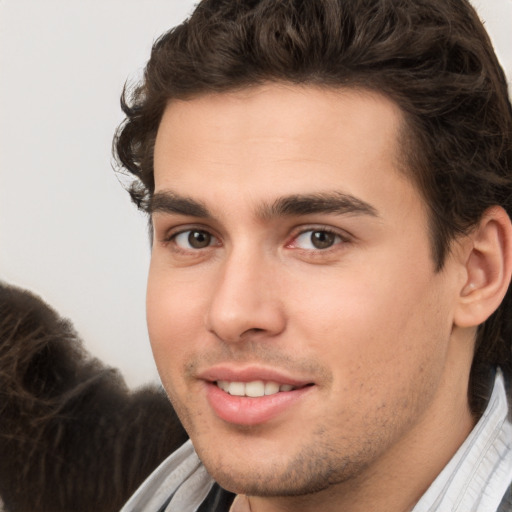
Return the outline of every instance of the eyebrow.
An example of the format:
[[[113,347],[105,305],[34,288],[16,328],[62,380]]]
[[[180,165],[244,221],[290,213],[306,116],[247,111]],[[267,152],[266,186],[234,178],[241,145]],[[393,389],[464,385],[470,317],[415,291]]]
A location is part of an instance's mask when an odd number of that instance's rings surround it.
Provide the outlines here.
[[[210,218],[211,214],[210,213],[204,204],[188,197],[182,196],[169,191],[162,191],[154,194],[149,200],[148,213],[151,214],[158,212],[170,214],[178,214],[188,216],[203,218]]]
[[[364,215],[379,217],[378,211],[370,204],[349,194],[338,192],[327,192],[329,193],[298,194],[281,197],[268,204],[263,202],[256,210],[257,216],[264,220],[269,220],[277,217],[300,216],[315,214]],[[180,195],[170,191],[162,191],[154,194],[149,202],[148,213],[152,214],[157,212],[203,218],[213,218],[207,207],[201,202],[185,196]]]
[[[353,214],[358,215],[366,215],[378,217],[378,211],[368,203],[349,194],[338,192],[327,192],[329,193],[302,194],[286,196],[278,199],[269,205],[262,205],[259,209],[258,213],[261,218],[268,219],[281,216],[301,216],[313,214],[327,214],[331,213],[343,215]]]

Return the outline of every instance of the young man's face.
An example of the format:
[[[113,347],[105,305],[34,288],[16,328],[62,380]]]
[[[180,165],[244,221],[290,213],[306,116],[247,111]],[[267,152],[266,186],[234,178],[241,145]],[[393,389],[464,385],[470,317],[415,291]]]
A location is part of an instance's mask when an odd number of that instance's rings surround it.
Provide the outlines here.
[[[251,494],[289,495],[313,492],[348,479],[369,474],[382,464],[389,470],[412,457],[414,448],[435,441],[439,429],[451,432],[467,415],[466,390],[470,356],[460,354],[452,339],[453,313],[464,276],[453,256],[449,256],[443,271],[436,274],[432,260],[426,208],[417,190],[400,170],[400,110],[386,98],[367,92],[269,84],[262,87],[169,103],[161,122],[155,149],[154,240],[148,290],[147,309],[150,338],[162,381],[209,472],[229,490]]]

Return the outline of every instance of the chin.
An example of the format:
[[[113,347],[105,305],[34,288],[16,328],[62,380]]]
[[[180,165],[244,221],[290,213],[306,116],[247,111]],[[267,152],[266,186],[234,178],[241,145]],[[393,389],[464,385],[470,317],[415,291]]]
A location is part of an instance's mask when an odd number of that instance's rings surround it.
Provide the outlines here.
[[[300,453],[293,456],[286,462],[285,456],[277,456],[274,462],[264,458],[261,454],[257,457],[251,457],[249,453],[236,456],[233,461],[228,461],[218,454],[199,455],[209,473],[221,487],[236,494],[265,497],[280,497],[303,496],[324,491],[329,488],[354,479],[363,470],[364,464],[343,457],[335,456],[318,447],[318,450],[304,448]]]

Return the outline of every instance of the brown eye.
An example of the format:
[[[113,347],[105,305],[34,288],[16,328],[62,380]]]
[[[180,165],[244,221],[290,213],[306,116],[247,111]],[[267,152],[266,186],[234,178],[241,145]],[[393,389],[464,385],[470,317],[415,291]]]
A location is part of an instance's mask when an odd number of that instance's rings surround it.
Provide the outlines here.
[[[340,235],[327,230],[317,229],[311,229],[303,232],[296,238],[293,245],[297,248],[309,250],[323,250],[328,249],[335,245],[344,242]]]
[[[200,230],[189,230],[179,233],[174,236],[174,241],[178,247],[189,250],[192,249],[202,249],[208,247],[212,244],[214,238],[211,234],[206,231]]]
[[[310,237],[311,243],[314,248],[319,249],[325,249],[330,247],[335,244],[336,239],[336,235],[332,233],[324,231],[312,231]]]
[[[207,232],[201,231],[190,231],[188,238],[189,243],[191,247],[199,249],[209,246],[211,242],[211,236]]]

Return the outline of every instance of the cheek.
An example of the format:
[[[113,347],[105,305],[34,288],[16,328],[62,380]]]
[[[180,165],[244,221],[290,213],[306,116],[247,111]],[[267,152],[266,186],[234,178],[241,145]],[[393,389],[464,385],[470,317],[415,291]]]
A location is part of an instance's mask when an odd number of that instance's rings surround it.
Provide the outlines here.
[[[167,380],[181,372],[173,371],[182,367],[188,351],[197,337],[194,333],[203,324],[199,321],[201,316],[200,310],[204,294],[202,298],[196,280],[180,280],[168,272],[160,272],[157,266],[153,262],[149,272],[146,302],[146,313],[149,337],[155,360],[162,379]]]
[[[199,338],[197,332],[201,324],[198,320],[201,315],[199,311],[200,301],[195,296],[195,290],[191,282],[184,283],[166,273],[156,272],[153,266],[150,270],[148,281],[146,305],[147,325],[154,359],[163,385],[182,423],[189,432],[193,431],[193,424],[190,406],[194,402],[187,387],[187,382],[183,379],[184,368],[191,357],[195,341]],[[194,406],[192,410],[200,409]]]
[[[346,381],[355,378],[367,379],[371,376],[374,382],[392,382],[400,379],[400,374],[405,379],[425,366],[437,358],[437,362],[441,363],[449,338],[451,326],[449,307],[443,305],[443,299],[433,284],[438,277],[429,272],[420,275],[404,265],[388,265],[385,274],[370,270],[352,271],[336,279],[318,279],[315,288],[310,287],[307,294],[302,291],[302,300],[295,302],[296,309],[293,315],[297,323],[298,339],[304,340],[333,370],[340,380],[338,386],[346,386]]]
[[[373,286],[367,281],[359,279],[351,280],[347,279],[344,286],[334,286],[324,289],[324,293],[308,295],[310,308],[305,307],[295,315],[298,323],[295,339],[301,339],[319,363],[329,369],[332,379],[331,385],[326,391],[327,396],[333,397],[325,422],[340,426],[342,436],[347,430],[358,435],[365,430],[374,430],[377,437],[379,429],[400,429],[411,422],[418,413],[426,408],[433,398],[437,384],[441,382],[449,338],[449,322],[428,291],[428,279],[412,287],[404,280],[401,294],[390,295],[398,282],[381,282]]]

